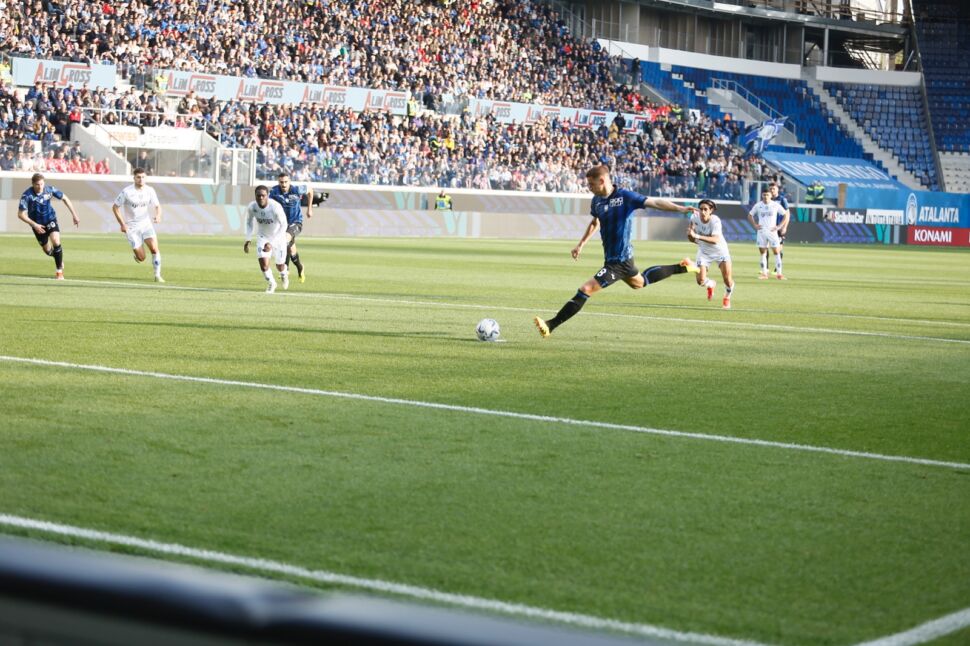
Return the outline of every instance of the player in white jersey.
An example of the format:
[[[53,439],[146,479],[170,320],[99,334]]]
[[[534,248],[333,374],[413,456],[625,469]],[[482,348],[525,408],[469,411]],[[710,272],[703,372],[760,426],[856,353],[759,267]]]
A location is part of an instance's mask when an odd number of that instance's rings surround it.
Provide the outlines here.
[[[249,203],[247,208],[246,227],[246,240],[243,250],[248,254],[255,224],[257,239],[257,257],[260,268],[267,282],[266,293],[272,293],[278,288],[268,261],[273,258],[280,275],[281,285],[285,291],[289,285],[288,271],[286,265],[287,243],[286,237],[287,219],[282,206],[274,200],[269,200],[269,189],[261,184],[255,190],[255,201]]]
[[[120,226],[121,232],[125,234],[133,250],[135,261],[141,263],[147,258],[143,247],[147,246],[152,255],[154,274],[156,282],[165,282],[161,275],[161,256],[153,223],[160,223],[162,210],[155,189],[144,184],[145,170],[137,167],[133,173],[134,183],[124,188],[114,201],[112,208],[113,213]],[[120,211],[124,206],[124,218]]]
[[[732,263],[727,243],[723,235],[721,219],[715,214],[716,205],[712,200],[702,199],[698,206],[699,212],[691,215],[687,235],[688,239],[698,245],[696,264],[699,268],[696,278],[697,284],[705,288],[708,300],[712,299],[716,283],[713,279],[708,277],[708,269],[712,263],[719,267],[725,284],[725,294],[722,301],[723,309],[729,309],[735,284],[732,275]]]
[[[760,268],[759,279],[768,279],[767,258],[767,249],[771,247],[775,260],[775,275],[780,280],[785,280],[782,269],[782,261],[779,236],[778,231],[788,230],[789,212],[778,203],[772,200],[770,188],[766,187],[762,190],[762,200],[753,206],[748,215],[749,222],[757,229],[757,243],[760,254]],[[779,216],[784,216],[779,220]]]

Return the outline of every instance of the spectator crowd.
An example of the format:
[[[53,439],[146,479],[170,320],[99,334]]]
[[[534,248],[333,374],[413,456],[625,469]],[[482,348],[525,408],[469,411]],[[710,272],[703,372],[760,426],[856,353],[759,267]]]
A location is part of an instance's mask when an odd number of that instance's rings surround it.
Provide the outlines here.
[[[282,169],[303,181],[571,192],[584,191],[583,171],[593,164],[608,163],[623,185],[659,196],[740,197],[741,180],[759,178],[766,170],[758,159],[743,159],[731,143],[737,133],[732,122],[664,117],[631,134],[621,118],[593,129],[551,117],[530,124],[502,123],[491,116],[437,112],[447,98],[474,97],[638,113],[650,105],[628,87],[613,81],[611,60],[595,43],[573,38],[548,5],[526,0],[358,0],[310,0],[290,4],[277,0],[184,2],[135,0],[126,3],[34,0],[0,14],[0,48],[35,58],[65,57],[88,62],[112,62],[124,70],[189,69],[222,74],[282,78],[341,85],[410,90],[424,108],[405,117],[309,104],[277,105],[203,99],[191,93],[176,101],[149,90],[92,90],[36,85],[22,95],[0,84],[0,123],[3,133],[2,169],[107,173],[107,163],[85,158],[69,135],[74,124],[98,123],[203,128],[227,146],[255,149],[258,178],[271,180]]]
[[[596,42],[574,37],[548,4],[530,0],[299,0],[200,0],[194,3],[175,0],[128,0],[124,2],[73,0],[28,0],[22,3],[9,2],[0,17],[0,50],[29,57],[112,63],[123,71],[159,68],[405,91],[421,96],[432,110],[443,96],[480,98],[604,110],[637,111],[644,105],[641,97],[613,78],[610,56]]]

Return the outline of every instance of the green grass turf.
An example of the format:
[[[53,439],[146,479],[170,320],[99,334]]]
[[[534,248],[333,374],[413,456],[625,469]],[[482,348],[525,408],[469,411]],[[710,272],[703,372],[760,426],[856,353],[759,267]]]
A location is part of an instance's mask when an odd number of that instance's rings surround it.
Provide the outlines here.
[[[0,361],[5,407],[0,433],[0,512],[446,591],[672,628],[783,644],[847,644],[901,631],[970,605],[970,469],[902,463],[294,393],[106,374]],[[0,354],[290,386],[970,464],[966,399],[970,370],[970,253],[927,249],[791,246],[786,253],[786,281],[758,281],[754,246],[732,244],[738,285],[732,311],[708,302],[688,275],[636,291],[619,284],[593,297],[581,313],[543,341],[530,317],[552,315],[598,267],[602,257],[595,243],[574,263],[567,242],[436,240],[300,240],[310,280],[267,296],[253,255],[243,255],[239,239],[193,237],[162,239],[166,286],[154,286],[149,266],[134,264],[121,237],[65,235],[66,282],[46,280],[53,267],[29,236],[0,236]],[[692,250],[687,244],[640,242],[638,265],[673,262]],[[505,344],[475,341],[474,324],[485,315],[500,320]]]

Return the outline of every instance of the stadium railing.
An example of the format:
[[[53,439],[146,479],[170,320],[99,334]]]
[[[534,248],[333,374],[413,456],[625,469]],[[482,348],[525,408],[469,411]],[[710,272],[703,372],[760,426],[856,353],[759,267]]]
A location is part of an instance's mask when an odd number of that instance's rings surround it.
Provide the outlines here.
[[[192,567],[5,537],[0,539],[0,643],[66,646],[80,643],[113,646],[136,644],[171,646],[347,643],[476,646],[518,645],[551,646],[616,646],[647,641],[512,620],[496,616],[347,594],[326,595],[290,585],[208,571]]]

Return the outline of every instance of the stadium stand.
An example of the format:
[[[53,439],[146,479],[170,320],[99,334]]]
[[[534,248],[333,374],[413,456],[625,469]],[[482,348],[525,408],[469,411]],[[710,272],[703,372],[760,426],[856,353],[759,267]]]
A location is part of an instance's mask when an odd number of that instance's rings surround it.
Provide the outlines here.
[[[550,119],[533,125],[501,124],[485,117],[452,117],[436,113],[443,95],[454,93],[529,101],[561,101],[565,106],[636,111],[653,106],[629,88],[612,82],[609,58],[596,42],[573,39],[547,6],[506,1],[455,8],[436,2],[378,2],[336,6],[319,29],[311,25],[307,42],[289,42],[276,36],[288,24],[306,25],[319,15],[314,7],[301,5],[283,12],[279,2],[260,2],[269,19],[246,8],[221,6],[213,14],[166,2],[156,16],[138,2],[116,9],[68,1],[60,14],[23,7],[27,22],[47,30],[44,37],[7,38],[15,51],[34,56],[98,56],[131,71],[152,64],[249,75],[287,74],[296,79],[410,88],[422,99],[424,111],[415,119],[310,106],[278,106],[204,100],[189,94],[174,107],[150,91],[64,91],[35,86],[20,100],[11,92],[9,117],[22,112],[24,124],[117,123],[144,126],[166,125],[204,129],[229,147],[254,148],[257,152],[257,178],[270,179],[286,168],[297,180],[573,192],[583,190],[582,173],[590,165],[604,161],[614,167],[626,184],[645,192],[676,196],[740,197],[742,180],[759,178],[763,168],[759,160],[744,160],[730,142],[738,131],[715,120],[660,122],[648,132],[626,134],[614,123],[590,130]],[[45,159],[78,156],[62,128],[45,139],[27,127],[11,143],[16,170],[63,171]],[[393,38],[400,24],[429,37],[407,45],[428,59],[426,66],[398,67],[393,74],[375,72],[387,63],[370,59],[387,48],[409,61],[403,42],[368,42],[369,28],[380,22],[382,37]],[[448,26],[488,51],[489,64],[468,65],[468,55],[454,60],[456,42],[449,41]],[[524,39],[554,70],[523,74],[523,51],[507,45]],[[249,60],[241,47],[227,50],[212,46],[213,35],[233,29],[231,36],[243,44],[253,40],[259,61]],[[289,64],[293,58],[312,59],[331,44],[329,65],[299,68]],[[176,54],[192,42],[192,55],[176,60]],[[440,79],[441,70],[456,67],[458,76]],[[494,81],[507,76],[527,85],[515,86]],[[335,47],[338,32],[351,46]],[[435,33],[445,39],[445,45],[430,43]],[[359,73],[349,74],[359,56]]]
[[[222,136],[228,141],[257,146],[257,177],[270,180],[283,168],[301,180],[379,184],[430,185],[437,183],[455,188],[479,188],[580,192],[583,170],[597,163],[607,163],[633,187],[674,196],[701,194],[724,198],[740,192],[739,180],[752,178],[761,165],[755,160],[744,160],[730,142],[733,132],[708,119],[696,124],[679,119],[656,123],[650,131],[624,135],[616,123],[593,130],[555,119],[546,119],[531,125],[499,123],[488,115],[474,118],[467,112],[457,119],[428,112],[409,120],[382,113],[284,106],[265,106],[230,119],[234,125]],[[293,142],[286,132],[301,131],[310,123],[322,122],[322,127],[310,128],[310,138]],[[214,121],[221,121],[226,111],[239,113],[236,105],[213,106]],[[394,159],[397,163],[389,166],[385,160]]]
[[[919,178],[922,184],[930,190],[940,190],[936,172],[921,92],[919,87],[884,87],[868,85],[827,83],[825,87],[852,117],[880,146],[893,152],[907,169]]]
[[[710,104],[705,97],[707,90],[713,86],[715,79],[737,82],[797,125],[798,136],[809,151],[822,155],[872,159],[863,150],[859,143],[846,133],[804,82],[745,74],[706,70],[672,65],[669,70],[663,70],[659,64],[647,62],[641,65],[643,81],[656,88],[664,95],[671,96],[688,107],[698,109],[715,119],[723,119],[725,115],[718,107]]]
[[[259,0],[243,3],[187,2],[135,0],[117,5],[69,0],[57,4],[58,11],[47,11],[41,1],[15,4],[0,20],[1,50],[33,57],[112,62],[124,70],[170,68],[239,76],[287,79],[346,86],[408,90],[423,97],[426,107],[434,108],[445,95],[464,95],[490,99],[624,111],[636,109],[640,100],[613,79],[609,55],[593,40],[574,38],[549,5],[503,0],[444,3],[433,0],[362,0],[357,2],[293,3],[282,0]]]
[[[970,19],[966,8],[954,3],[922,0],[914,0],[913,7],[916,17],[916,33],[923,69],[932,126],[944,176],[947,190],[958,192],[970,192]]]

